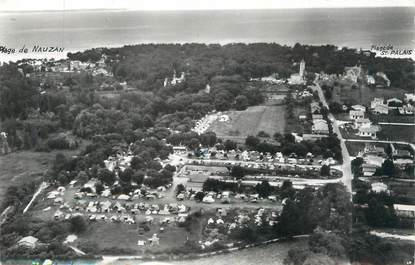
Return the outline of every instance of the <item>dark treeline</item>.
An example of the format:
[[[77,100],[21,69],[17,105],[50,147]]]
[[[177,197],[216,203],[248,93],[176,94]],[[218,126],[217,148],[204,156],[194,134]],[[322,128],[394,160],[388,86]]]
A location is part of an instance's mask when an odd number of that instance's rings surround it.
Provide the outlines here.
[[[324,72],[330,74],[342,74],[345,66],[361,65],[371,74],[378,72],[384,72],[392,80],[392,85],[408,89],[414,86],[414,67],[411,60],[380,58],[375,58],[374,54],[367,56],[354,49],[343,48],[339,49],[334,45],[317,46],[301,45],[297,43],[294,47],[283,46],[273,43],[269,44],[265,43],[244,44],[240,43],[224,45],[214,44],[196,44],[156,44],[127,46],[120,48],[89,50],[82,53],[68,54],[69,58],[86,61],[90,60],[95,61],[98,55],[103,53],[120,60],[113,64],[114,74],[118,77],[133,81],[140,81],[147,89],[158,88],[165,76],[170,75],[173,67],[177,72],[186,71],[196,78],[195,82],[206,81],[218,75],[240,75],[245,78],[267,76],[276,72],[282,77],[288,77],[291,73],[299,71],[291,64],[305,59],[308,72]]]

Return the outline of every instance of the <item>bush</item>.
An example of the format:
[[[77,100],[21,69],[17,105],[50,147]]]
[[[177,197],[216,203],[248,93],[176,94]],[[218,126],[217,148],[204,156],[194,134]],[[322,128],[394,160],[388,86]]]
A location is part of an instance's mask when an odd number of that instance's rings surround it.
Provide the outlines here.
[[[69,221],[71,225],[71,231],[75,233],[80,234],[86,231],[88,225],[84,217],[80,216],[74,216],[76,217],[72,217]]]
[[[64,134],[62,133],[55,137],[50,139],[48,139],[47,144],[50,149],[60,149],[58,150],[65,149],[76,149],[78,146],[78,142],[76,141],[71,137],[66,134]]]
[[[271,136],[269,134],[264,131],[259,131],[257,135],[259,137],[265,138],[269,138]]]

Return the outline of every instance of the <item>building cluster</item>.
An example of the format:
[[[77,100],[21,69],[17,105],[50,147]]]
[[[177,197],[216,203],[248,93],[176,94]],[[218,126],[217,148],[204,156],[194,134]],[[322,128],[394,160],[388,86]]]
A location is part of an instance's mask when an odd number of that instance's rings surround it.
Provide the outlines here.
[[[77,60],[64,59],[55,61],[54,59],[49,60],[43,59],[30,59],[19,62],[18,67],[23,73],[22,67],[25,65],[31,65],[34,73],[48,72],[65,73],[84,72],[88,72],[94,75],[113,76],[112,73],[107,70],[106,60],[107,58],[105,54],[103,54],[99,61],[94,62],[88,61],[89,62],[84,62]],[[30,73],[25,74],[30,76]]]
[[[55,191],[50,192],[47,198],[49,199],[53,199],[53,204],[59,207],[54,214],[54,218],[57,220],[68,219],[75,216],[85,216],[91,221],[102,221],[121,222],[129,224],[135,224],[137,216],[145,216],[147,222],[151,223],[154,218],[153,216],[169,216],[173,215],[177,218],[166,217],[164,222],[172,222],[170,221],[184,222],[185,218],[189,209],[185,205],[174,203],[160,205],[143,202],[134,202],[133,199],[145,198],[147,200],[150,198],[141,194],[140,190],[134,191],[134,195],[138,195],[136,197],[123,194],[116,196],[111,196],[105,200],[97,200],[79,193],[75,194],[75,199],[71,204],[64,201],[63,196],[65,191],[65,187],[60,187]],[[45,209],[46,210],[50,210],[50,207]]]
[[[329,134],[329,125],[327,120],[323,118],[321,107],[319,103],[314,101],[310,103],[310,105],[312,116],[312,133],[315,134],[320,134],[325,135]]]
[[[401,100],[397,98],[383,99],[385,98],[374,98],[371,102],[370,104],[371,112],[375,114],[383,114],[387,115],[396,111],[401,115],[413,115],[415,110],[414,103],[414,94],[412,93],[408,93],[410,94],[405,94],[405,99]]]
[[[230,211],[229,213],[223,208],[218,208],[215,214],[210,216],[206,223],[205,230],[203,231],[204,239],[199,242],[201,249],[204,249],[211,246],[217,242],[225,243],[228,239],[228,235],[232,233],[236,229],[242,229],[242,228],[254,225],[259,227],[264,225],[273,226],[278,223],[279,212],[275,211],[271,211],[263,208],[259,208],[251,210]],[[230,247],[234,246],[234,243],[229,243],[225,246]]]
[[[309,86],[307,88],[297,89],[295,91],[291,92],[291,94],[294,100],[295,100],[298,102],[305,102],[305,100],[311,100],[314,96],[313,91],[313,87]],[[307,102],[309,101],[306,101]]]
[[[356,83],[359,81],[363,81],[364,82],[368,85],[374,85],[382,83],[383,84],[388,87],[390,86],[391,82],[385,73],[381,72],[377,72],[375,75],[371,75],[365,74],[361,66],[353,66],[351,67],[345,67],[345,69],[343,77],[344,80],[348,80],[353,82]]]
[[[254,81],[258,81],[265,82],[271,84],[282,84],[286,82],[286,80],[278,77],[278,73],[275,73],[271,75],[266,77],[252,78],[250,78],[251,83],[252,82]]]
[[[203,134],[207,131],[211,124],[217,120],[220,122],[227,122],[231,119],[228,115],[224,114],[221,113],[223,112],[213,112],[207,114],[203,117],[195,122],[195,127],[191,130],[199,134]]]
[[[302,85],[306,84],[305,71],[306,64],[304,60],[302,59],[299,65],[299,72],[297,73],[292,74],[288,80],[288,84],[293,85]]]
[[[383,146],[372,144],[367,143],[362,151],[357,155],[363,158],[364,163],[362,164],[362,168],[363,176],[370,177],[374,175],[377,169],[382,167],[383,162],[387,159],[387,155],[385,149],[387,149]],[[403,169],[404,169],[406,165],[413,163],[413,155],[407,150],[397,146],[394,144],[387,144],[390,146],[391,154],[393,160],[395,165]]]
[[[177,77],[176,73],[175,69],[172,77],[170,80],[167,76],[165,79],[163,84],[165,88],[166,87],[169,85],[174,86],[183,82],[184,80],[185,82],[185,74],[186,73],[182,72],[180,77]]]
[[[377,139],[377,134],[380,130],[380,126],[373,124],[372,123],[369,118],[365,118],[366,109],[367,108],[361,105],[353,105],[352,107],[351,105],[351,109],[349,112],[349,117],[353,122],[352,127],[357,131],[357,135],[361,137],[369,137],[373,139]]]
[[[100,84],[99,89],[99,90],[104,91],[124,91],[133,90],[136,89],[129,86],[126,81],[120,82],[114,79],[108,79],[106,80]]]
[[[299,69],[298,73],[291,74],[289,78],[287,79],[284,78],[280,78],[278,73],[274,73],[268,76],[255,78],[250,78],[250,82],[255,82],[259,81],[264,82],[271,84],[283,84],[287,83],[290,85],[305,85],[306,83],[305,70],[306,64],[303,58],[299,63],[293,63],[294,66],[299,65]]]
[[[118,153],[114,156],[109,156],[108,159],[104,160],[105,167],[109,170],[109,171],[114,172],[114,170],[118,171],[119,170],[123,171],[130,166],[133,156],[134,158],[132,151],[128,150],[127,152],[122,152]]]

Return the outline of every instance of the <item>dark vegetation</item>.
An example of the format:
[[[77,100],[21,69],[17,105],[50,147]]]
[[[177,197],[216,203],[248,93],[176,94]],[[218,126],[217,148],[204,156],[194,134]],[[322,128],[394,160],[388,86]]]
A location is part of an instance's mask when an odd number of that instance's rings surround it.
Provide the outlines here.
[[[352,161],[352,171],[354,175],[353,184],[353,188],[356,192],[353,200],[357,205],[354,210],[355,212],[355,219],[357,223],[366,224],[372,227],[379,228],[402,228],[413,229],[413,221],[407,218],[402,218],[397,216],[392,204],[407,203],[399,194],[392,194],[385,192],[378,193],[371,190],[371,185],[358,179],[358,177],[363,175],[362,170],[363,158],[357,158]],[[385,160],[381,168],[377,169],[387,178],[393,178],[394,176],[395,166],[391,160]]]
[[[274,139],[278,144],[273,143],[265,141],[263,141],[259,138],[254,136],[248,136],[245,141],[245,144],[248,149],[251,150],[257,151],[261,153],[269,153],[274,156],[276,152],[281,152],[283,155],[288,156],[294,154],[299,157],[306,157],[307,153],[311,153],[315,156],[320,156],[320,155],[324,158],[332,157],[337,160],[341,162],[342,160],[342,155],[341,151],[340,142],[336,135],[332,134],[325,138],[320,139],[315,141],[307,141],[295,142],[295,139],[293,135],[289,133],[283,135],[279,133],[275,133],[273,136]]]

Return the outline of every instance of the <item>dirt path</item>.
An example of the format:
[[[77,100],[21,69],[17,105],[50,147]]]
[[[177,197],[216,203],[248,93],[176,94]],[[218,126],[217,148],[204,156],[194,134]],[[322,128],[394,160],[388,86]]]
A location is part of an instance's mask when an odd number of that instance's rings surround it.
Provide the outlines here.
[[[23,214],[27,212],[30,207],[36,199],[37,197],[42,191],[48,187],[48,184],[46,182],[42,182],[38,189],[34,194],[31,200],[28,204],[23,211]]]
[[[370,234],[378,236],[384,238],[393,238],[402,240],[406,240],[413,241],[415,242],[415,235],[409,235],[393,234],[385,232],[375,231],[371,231]]]

